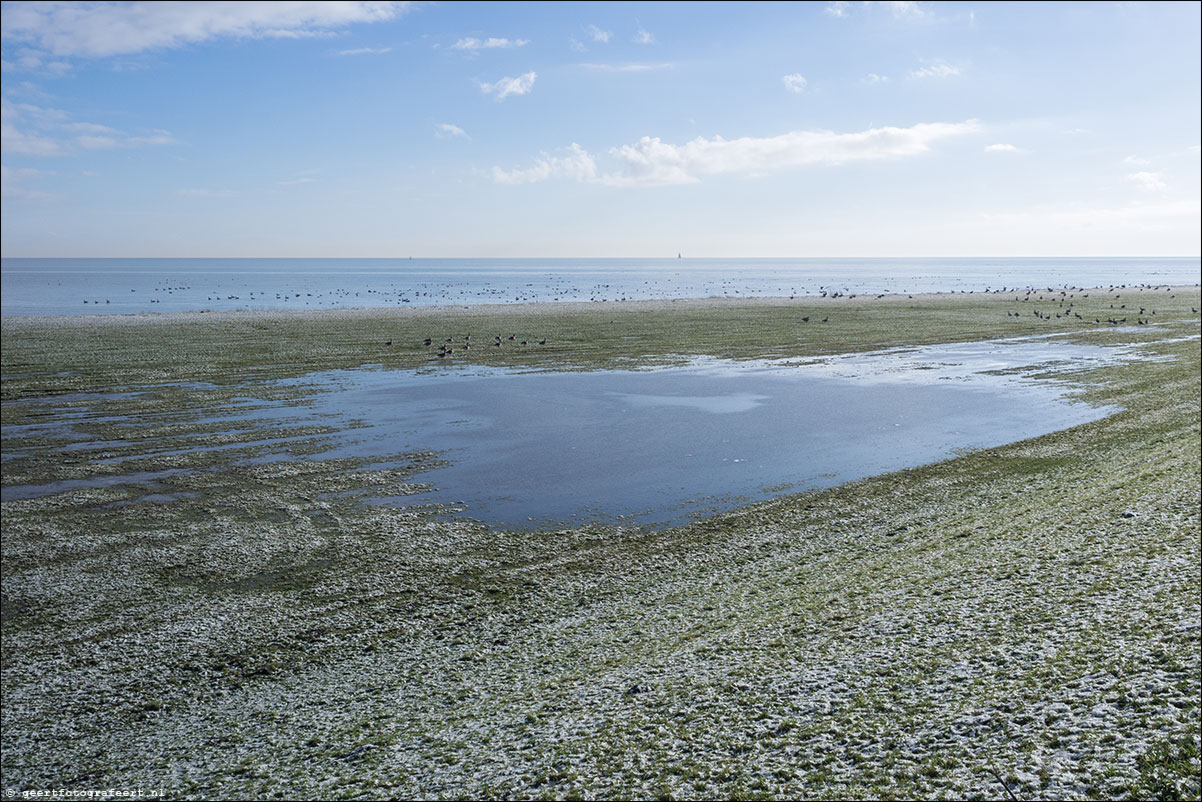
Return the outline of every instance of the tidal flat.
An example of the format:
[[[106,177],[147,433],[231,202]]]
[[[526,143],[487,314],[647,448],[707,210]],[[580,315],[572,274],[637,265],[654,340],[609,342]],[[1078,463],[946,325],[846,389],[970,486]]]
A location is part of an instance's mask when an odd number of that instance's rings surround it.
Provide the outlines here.
[[[160,788],[167,797],[832,798],[1198,798],[1202,595],[1199,513],[1200,373],[1198,287],[1123,287],[1091,290],[476,307],[3,319],[3,488],[62,482],[62,492],[3,501],[3,786],[19,789]],[[577,371],[686,364],[690,359],[775,360],[1043,335],[1082,345],[1134,348],[1145,357],[1101,366],[1048,368],[1047,377],[1074,383],[1076,398],[1114,410],[1093,422],[923,466],[754,503],[667,529],[600,523],[529,529],[484,525],[450,502],[395,506],[364,504],[364,495],[421,495],[444,454],[428,450],[362,457],[323,457],[348,423],[288,412],[312,409],[313,373],[374,367],[422,372],[457,365],[544,371]],[[264,461],[269,445],[291,458]]]

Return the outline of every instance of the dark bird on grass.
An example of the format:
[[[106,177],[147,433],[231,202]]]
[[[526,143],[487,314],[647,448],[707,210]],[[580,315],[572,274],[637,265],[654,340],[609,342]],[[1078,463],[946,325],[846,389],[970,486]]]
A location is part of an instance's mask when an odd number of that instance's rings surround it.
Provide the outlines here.
[[[386,346],[392,346],[393,342],[394,341],[390,340],[385,343]]]
[[[802,320],[804,322],[809,322],[809,318],[810,319],[807,315],[806,317],[803,317]]]
[[[829,317],[824,317],[824,319],[820,322],[824,323],[827,323],[829,319]]]
[[[546,344],[546,340],[544,337],[543,339],[539,341],[539,345],[544,345]]]
[[[424,343],[422,343],[426,346],[430,346],[432,343],[432,338],[428,337],[424,339]]]

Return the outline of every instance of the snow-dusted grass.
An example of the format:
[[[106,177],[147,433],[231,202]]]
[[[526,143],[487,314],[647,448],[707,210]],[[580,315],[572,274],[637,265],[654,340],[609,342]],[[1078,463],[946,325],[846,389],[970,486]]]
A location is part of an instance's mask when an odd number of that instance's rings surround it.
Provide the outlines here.
[[[1094,343],[1144,342],[1151,358],[1076,375],[1086,397],[1124,410],[1092,424],[933,465],[761,504],[664,532],[594,527],[531,532],[501,531],[432,510],[360,506],[350,489],[414,492],[434,454],[402,455],[386,470],[348,460],[311,460],[325,431],[274,418],[238,427],[220,417],[235,398],[303,403],[311,388],[269,389],[258,380],[373,362],[412,367],[432,359],[418,341],[365,353],[379,319],[368,313],[279,317],[279,326],[244,318],[4,322],[4,486],[163,470],[153,486],[119,484],[3,503],[3,787],[20,789],[163,788],[170,797],[821,797],[1004,797],[1003,781],[1017,798],[1198,797],[1200,712],[1199,357],[1196,289],[1094,292],[1086,303],[1155,307],[1157,325],[1124,332],[1070,318],[1002,315],[1027,303],[1011,296],[859,299],[825,302],[826,330],[799,321],[796,303],[623,306],[525,312],[549,341],[544,352],[488,349],[492,330],[523,329],[511,309],[471,315],[480,358],[573,368],[701,353],[729,356],[800,355],[1060,330]],[[14,428],[71,415],[97,446],[65,451],[61,431]],[[264,438],[291,438],[294,460],[250,464]],[[425,312],[393,323],[413,335],[463,322]],[[101,397],[54,397],[54,393],[96,391]]]

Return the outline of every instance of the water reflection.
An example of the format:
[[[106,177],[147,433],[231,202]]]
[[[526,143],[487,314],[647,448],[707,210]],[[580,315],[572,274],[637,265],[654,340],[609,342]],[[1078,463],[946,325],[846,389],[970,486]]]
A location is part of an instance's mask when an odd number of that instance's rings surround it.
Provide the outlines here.
[[[360,457],[386,467],[401,453],[439,452],[447,463],[417,477],[435,488],[428,493],[398,497],[364,497],[366,503],[404,505],[443,502],[464,508],[466,515],[506,527],[623,518],[656,527],[787,492],[817,489],[864,477],[941,460],[967,449],[990,447],[1048,433],[1102,417],[1111,410],[1072,402],[1068,383],[1033,378],[1052,369],[1086,368],[1142,357],[1137,349],[1078,345],[1053,337],[915,347],[803,360],[733,362],[706,358],[673,368],[551,373],[443,365],[432,371],[345,370],[306,375],[280,384],[320,388],[306,403],[240,398],[212,418],[240,431],[281,425],[333,427],[329,449],[313,457]],[[107,414],[77,399],[47,422],[5,428],[5,438],[59,433],[63,451],[104,445],[74,426]],[[41,496],[72,489],[113,484],[153,485],[157,475],[106,473],[103,477],[3,487],[3,500]],[[282,436],[264,429],[261,439],[203,446],[217,451],[254,445],[267,453],[259,459],[296,459],[288,450],[302,434]],[[134,416],[120,421],[138,442],[143,427],[155,424]],[[137,459],[137,454],[106,457],[107,468]],[[275,386],[268,398],[288,397]]]
[[[581,373],[534,373],[466,368],[427,374],[378,370],[331,372],[320,377],[338,387],[315,400],[315,412],[366,422],[368,427],[348,432],[328,456],[382,455],[404,449],[442,451],[451,464],[424,475],[438,490],[419,499],[464,502],[468,515],[505,526],[633,516],[647,525],[677,524],[699,510],[721,509],[784,492],[812,489],[943,459],[965,449],[990,447],[1039,435],[1103,417],[1109,410],[1068,401],[1065,383],[1034,380],[1031,374],[1057,366],[1088,367],[1131,356],[1131,352],[1048,340],[1029,339],[902,349],[797,362],[767,361],[736,363],[707,358],[679,368]],[[373,502],[414,504],[414,496]]]

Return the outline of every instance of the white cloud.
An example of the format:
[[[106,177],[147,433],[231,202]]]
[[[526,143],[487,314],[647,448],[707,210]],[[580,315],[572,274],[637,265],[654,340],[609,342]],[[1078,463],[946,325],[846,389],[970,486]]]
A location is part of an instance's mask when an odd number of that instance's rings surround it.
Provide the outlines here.
[[[392,47],[379,48],[363,47],[338,51],[338,55],[343,56],[377,54],[384,54],[392,51]]]
[[[1145,166],[1150,165],[1151,162],[1145,158],[1134,156],[1127,156],[1122,160],[1124,164],[1135,166]]]
[[[587,26],[587,30],[592,40],[592,41],[605,44],[609,42],[613,34],[611,31],[604,30],[596,26],[591,24]]]
[[[12,169],[5,165],[0,165],[0,196],[11,199],[33,201],[47,201],[59,197],[52,193],[29,188],[24,183],[26,179],[43,174],[43,171],[31,168],[24,168]]]
[[[468,138],[468,136],[462,128],[456,125],[448,123],[441,123],[436,130],[436,135],[443,138],[450,137],[461,137]]]
[[[762,138],[746,137],[734,140],[698,138],[682,146],[666,144],[657,138],[645,137],[635,144],[620,147],[611,151],[623,164],[623,172],[608,183],[654,185],[698,182],[701,176],[733,173],[754,174],[809,165],[837,165],[852,161],[877,160],[917,155],[929,150],[931,144],[941,139],[973,132],[980,128],[975,120],[962,123],[939,123],[919,124],[909,128],[883,127],[855,133],[841,134],[829,131],[796,131],[773,137]]]
[[[484,40],[472,37],[459,39],[451,48],[455,50],[474,51],[484,49],[502,49],[524,47],[531,40],[518,39],[512,40],[505,38],[490,37]]]
[[[1020,152],[1020,149],[1012,144],[1006,143],[997,143],[985,146],[984,151],[987,152],[1008,152],[1013,153]]]
[[[491,84],[483,82],[479,83],[481,91],[495,96],[495,100],[500,101],[511,95],[525,95],[531,91],[537,76],[536,72],[532,71],[516,77],[504,77]]]
[[[782,81],[786,89],[790,92],[800,94],[804,92],[807,82],[805,78],[799,73],[794,73],[782,76]]]
[[[656,41],[654,35],[649,32],[640,25],[639,25],[636,33],[632,40],[635,44],[647,45],[654,44]]]
[[[916,17],[926,16],[927,12],[919,3],[912,0],[880,0],[877,4],[890,10],[895,18]]]
[[[895,18],[921,18],[929,16],[930,12],[920,3],[912,0],[863,0],[862,5],[866,7],[876,6],[889,10]],[[834,17],[843,18],[847,17],[852,4],[846,0],[837,0],[828,4],[825,8],[826,13]]]
[[[38,51],[60,57],[98,57],[137,53],[155,49],[176,47],[224,37],[243,38],[292,38],[324,34],[351,24],[390,21],[406,11],[408,2],[140,2],[122,3],[102,2],[98,3],[6,3],[1,30],[4,40],[26,43]]]
[[[0,65],[4,71],[27,71],[41,73],[53,76],[61,76],[71,69],[70,62],[59,59],[53,59],[45,54],[31,48],[23,48],[17,53],[15,61],[3,60]]]
[[[890,81],[889,77],[873,73],[868,73],[862,81],[869,84],[876,84]]]
[[[955,76],[962,74],[960,68],[945,62],[937,62],[909,72],[909,78],[913,79],[934,78],[943,78]]]
[[[596,168],[595,159],[583,148],[574,142],[568,147],[566,156],[556,157],[543,152],[533,167],[508,171],[495,166],[492,171],[492,178],[495,183],[510,184],[520,184],[544,181],[553,178],[559,178],[584,182],[593,181],[596,177]]]
[[[554,159],[544,154],[531,169],[507,171],[494,168],[493,179],[499,183],[526,183],[554,178],[568,178],[614,186],[658,186],[699,182],[706,176],[726,174],[759,175],[779,170],[814,165],[839,165],[847,162],[891,159],[919,155],[930,150],[932,144],[940,140],[977,131],[980,125],[973,119],[962,123],[926,123],[906,128],[884,127],[855,133],[841,134],[829,131],[795,131],[774,137],[746,137],[729,141],[721,137],[696,139],[683,145],[665,143],[657,137],[644,137],[634,144],[610,149],[609,153],[618,163],[618,171],[598,174],[595,159],[574,142],[569,159]]]
[[[1134,184],[1140,189],[1146,191],[1158,191],[1166,189],[1167,185],[1163,179],[1162,173],[1157,172],[1142,171],[1126,175],[1126,178]]]
[[[6,152],[37,156],[52,156],[67,155],[80,149],[100,149],[168,144],[175,141],[168,131],[155,130],[141,136],[130,135],[107,126],[84,122],[71,122],[65,111],[26,104],[15,104],[5,98],[0,101],[0,149]]]
[[[64,155],[67,151],[66,147],[60,142],[45,136],[20,130],[14,125],[6,121],[0,124],[0,148],[3,152],[37,156],[51,156]]]

